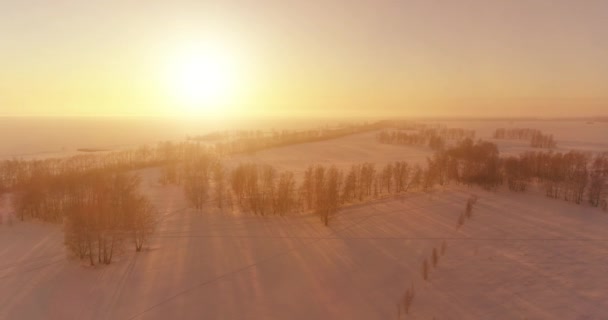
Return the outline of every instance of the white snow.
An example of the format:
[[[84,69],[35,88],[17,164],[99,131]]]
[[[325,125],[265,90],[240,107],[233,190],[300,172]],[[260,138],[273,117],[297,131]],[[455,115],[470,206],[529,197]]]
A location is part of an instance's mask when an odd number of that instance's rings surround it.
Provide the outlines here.
[[[432,157],[433,153],[429,148],[424,147],[382,144],[376,140],[377,130],[314,143],[292,145],[260,151],[253,154],[243,154],[235,156],[230,161],[234,163],[246,163],[253,162],[270,164],[280,170],[288,170],[300,172],[310,165],[320,164],[327,166],[334,165],[339,168],[349,169],[351,165],[367,162],[376,164],[377,170],[389,162],[398,161],[406,161],[410,164],[425,164],[427,157]]]
[[[549,198],[533,193],[492,192],[452,185],[429,194],[416,193],[344,208],[327,228],[313,215],[262,217],[225,210],[210,209],[200,212],[188,209],[179,187],[158,185],[158,169],[141,170],[144,191],[159,208],[159,226],[146,251],[137,254],[129,246],[110,266],[91,266],[66,256],[61,226],[32,222],[3,223],[0,227],[0,319],[397,319],[397,302],[412,282],[416,292],[408,319],[602,319],[608,317],[608,214],[596,209]],[[372,132],[328,141],[266,150],[251,156],[240,156],[233,161],[258,161],[272,164],[282,169],[301,170],[311,162],[343,166],[368,161],[380,165],[392,160],[423,161],[430,152],[421,149],[376,144]],[[421,265],[445,239],[448,248],[436,268],[431,268],[429,281],[422,280]],[[472,217],[460,230],[456,226],[457,218],[471,194],[480,196]]]

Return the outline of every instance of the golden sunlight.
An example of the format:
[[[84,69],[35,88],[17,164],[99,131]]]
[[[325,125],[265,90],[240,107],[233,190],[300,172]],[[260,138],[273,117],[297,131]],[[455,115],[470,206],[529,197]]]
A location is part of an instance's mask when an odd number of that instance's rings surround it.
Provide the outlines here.
[[[191,45],[174,54],[170,59],[167,81],[175,101],[179,106],[177,112],[189,115],[219,115],[226,112],[230,105],[236,102],[236,97],[239,86],[243,86],[241,71],[234,53],[219,44],[207,43],[203,45]]]

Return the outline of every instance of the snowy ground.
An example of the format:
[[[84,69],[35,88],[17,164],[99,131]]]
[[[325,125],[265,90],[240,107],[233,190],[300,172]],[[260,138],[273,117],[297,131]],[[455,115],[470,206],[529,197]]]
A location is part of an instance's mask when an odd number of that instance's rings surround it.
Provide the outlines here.
[[[61,226],[30,222],[8,224],[6,218],[0,226],[0,319],[344,319],[397,319],[397,302],[412,282],[416,292],[409,319],[607,319],[608,312],[608,213],[531,193],[492,192],[453,186],[429,194],[417,193],[344,208],[327,229],[315,216],[259,217],[230,211],[208,210],[202,213],[187,208],[180,188],[157,185],[158,169],[142,170],[144,190],[160,209],[159,226],[146,251],[136,254],[128,246],[112,265],[91,267],[65,256]],[[272,164],[282,169],[301,170],[311,163],[335,164],[342,166],[368,161],[380,165],[392,160],[422,161],[431,153],[424,149],[376,144],[371,133],[322,142],[279,148],[240,157],[234,161],[258,161]],[[422,280],[421,265],[444,240],[448,247],[436,268],[432,268],[429,281]],[[472,193],[480,196],[472,217],[459,230],[455,223]],[[6,216],[10,208],[0,204],[0,215]]]
[[[430,194],[412,193],[400,198],[353,206],[342,211],[327,229],[314,216],[262,217],[234,214],[229,211],[200,213],[185,208],[179,189],[155,185],[155,170],[147,170],[146,189],[162,210],[161,223],[146,252],[135,254],[129,249],[112,265],[92,268],[65,257],[60,226],[33,223],[17,223],[0,227],[0,319],[336,319],[396,319],[396,304],[408,285],[414,283],[416,294],[410,319],[600,319],[607,317],[608,303],[608,215],[597,210],[531,194],[497,193],[453,187]],[[444,239],[448,247],[436,270],[432,269],[429,281],[423,281],[420,271],[422,260],[430,257],[433,248],[439,249]],[[473,218],[457,230],[456,221],[472,191],[480,197]]]
[[[289,170],[300,172],[310,165],[320,164],[327,166],[334,165],[343,169],[349,169],[351,165],[367,162],[376,164],[377,169],[392,161],[406,161],[411,164],[426,164],[426,157],[432,157],[433,153],[429,148],[424,147],[381,144],[376,139],[377,131],[351,135],[335,139],[313,143],[299,144],[264,150],[253,154],[235,156],[231,161],[235,163],[244,163],[253,162],[270,164],[280,170]]]

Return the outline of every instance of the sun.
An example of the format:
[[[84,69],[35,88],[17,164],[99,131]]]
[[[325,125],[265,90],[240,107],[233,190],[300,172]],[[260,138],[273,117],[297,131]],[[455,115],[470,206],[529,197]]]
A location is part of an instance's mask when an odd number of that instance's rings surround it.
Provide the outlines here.
[[[183,49],[173,56],[169,69],[170,74],[168,78],[172,93],[178,106],[178,112],[188,115],[216,115],[225,112],[235,101],[240,80],[238,61],[232,51],[217,45],[192,45]]]

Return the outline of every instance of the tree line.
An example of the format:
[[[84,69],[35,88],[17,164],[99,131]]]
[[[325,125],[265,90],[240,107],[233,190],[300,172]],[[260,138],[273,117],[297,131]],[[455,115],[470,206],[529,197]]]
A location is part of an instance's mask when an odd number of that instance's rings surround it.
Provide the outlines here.
[[[384,127],[384,122],[373,122],[375,123],[351,124],[346,124],[333,128],[328,127],[312,130],[304,130],[300,131],[288,130],[265,132],[258,130],[227,132],[211,135],[215,137],[220,137],[219,141],[215,142],[214,147],[218,154],[223,155],[242,153],[249,153],[271,148],[304,143],[316,142],[339,138],[344,136],[371,131],[378,130]],[[209,135],[190,138],[195,141],[204,141],[209,140]]]
[[[169,165],[165,173],[167,183],[173,183],[175,179],[179,179],[176,164],[197,157],[202,154],[228,155],[258,151],[263,149],[301,143],[319,141],[337,138],[347,135],[381,129],[387,125],[383,120],[378,122],[358,124],[346,124],[333,128],[324,128],[316,130],[292,131],[286,130],[267,134],[259,130],[241,130],[234,133],[218,132],[199,137],[193,137],[186,141],[173,142],[171,141],[161,142],[153,146],[142,146],[137,148],[114,151],[82,154],[67,157],[29,160],[16,159],[0,160],[0,192],[8,192],[17,188],[21,188],[30,183],[40,171],[51,176],[61,175],[67,171],[87,172],[93,170],[106,170],[121,171],[139,169],[149,167]],[[226,141],[222,141],[215,144],[205,143],[211,137],[232,137]]]
[[[217,157],[202,157],[180,165],[183,178],[180,183],[191,206],[199,211],[207,204],[215,205],[219,208],[236,205],[242,210],[257,215],[284,215],[300,212],[310,212],[320,217],[324,224],[328,225],[340,208],[347,204],[372,200],[388,195],[400,194],[415,189],[427,190],[434,182],[429,170],[419,165],[411,165],[404,161],[391,162],[380,168],[371,163],[354,164],[347,170],[334,166],[310,165],[299,176],[291,171],[279,171],[271,165],[252,163],[242,163],[226,169]]]
[[[434,150],[441,150],[445,148],[447,140],[454,140],[459,141],[463,139],[473,139],[476,134],[474,130],[470,130],[459,128],[449,128],[440,126],[436,127],[416,126],[414,130],[383,130],[376,135],[377,141],[381,143],[414,146],[427,146]]]
[[[525,191],[530,183],[534,180],[538,181],[544,188],[546,196],[553,198],[559,198],[579,204],[587,200],[591,206],[607,208],[606,202],[608,191],[608,153],[593,154],[577,151],[571,151],[566,153],[544,152],[528,152],[518,156],[513,156],[503,159],[505,176],[509,189],[516,191]]]
[[[41,176],[48,177],[60,176],[76,172],[83,173],[97,170],[108,171],[126,171],[162,165],[168,162],[181,160],[188,154],[206,147],[186,142],[162,142],[154,146],[144,146],[132,149],[107,152],[80,154],[66,157],[28,160],[18,159],[0,160],[0,190],[9,191],[26,187]]]
[[[63,202],[70,192],[80,186],[85,186],[92,177],[98,175],[104,175],[109,176],[142,168],[166,164],[163,168],[163,178],[167,180],[174,180],[179,179],[176,164],[186,159],[199,158],[203,155],[212,154],[212,149],[203,145],[184,142],[179,143],[163,142],[154,147],[145,146],[136,149],[117,151],[108,153],[79,155],[61,158],[57,158],[26,160],[13,159],[0,161],[0,191],[13,194],[13,204],[15,211],[20,219],[33,218],[49,222],[62,222],[65,216],[65,207]]]
[[[544,152],[527,152],[517,156],[500,157],[496,144],[484,141],[474,142],[468,138],[453,147],[436,152],[428,165],[429,173],[437,183],[442,184],[450,180],[469,185],[479,185],[488,189],[494,189],[506,183],[509,190],[522,192],[526,191],[531,183],[536,181],[544,187],[546,196],[553,198],[559,198],[579,204],[587,200],[590,205],[607,209],[608,187],[608,153],[593,154],[577,151],[572,151],[564,153],[548,151]]]
[[[526,128],[514,128],[508,129],[502,128],[498,128],[494,133],[493,138],[496,139],[528,140],[530,141],[530,146],[536,148],[556,148],[556,143],[554,140],[553,135],[545,134],[541,131],[536,129]]]
[[[250,163],[241,164],[225,169],[219,157],[207,156],[182,165],[184,191],[192,206],[201,210],[205,204],[214,202],[220,208],[228,203],[238,206],[241,210],[258,215],[284,215],[296,212],[310,212],[319,216],[324,224],[328,224],[342,206],[352,203],[367,201],[412,190],[429,190],[436,185],[445,185],[453,182],[468,185],[478,185],[488,189],[495,189],[506,183],[510,190],[525,191],[533,178],[545,184],[548,196],[560,197],[580,204],[586,195],[593,206],[605,205],[608,162],[606,155],[598,155],[591,164],[589,156],[573,151],[566,154],[547,152],[526,153],[518,157],[500,157],[498,147],[494,143],[480,140],[476,141],[467,138],[448,148],[435,152],[424,166],[410,164],[404,161],[395,161],[379,167],[371,163],[354,164],[348,170],[333,166],[311,165],[298,175],[291,171],[280,172],[270,165]]]

